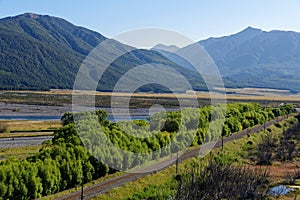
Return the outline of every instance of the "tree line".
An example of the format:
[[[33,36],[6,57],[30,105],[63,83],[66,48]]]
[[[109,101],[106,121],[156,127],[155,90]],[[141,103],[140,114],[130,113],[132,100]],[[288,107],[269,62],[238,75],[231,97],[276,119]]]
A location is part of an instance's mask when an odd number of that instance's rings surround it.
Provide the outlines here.
[[[293,111],[293,107],[289,105],[282,106],[278,108],[264,108],[255,103],[236,103],[227,105],[226,112],[222,112],[222,106],[215,110],[210,106],[173,112],[159,113],[149,117],[148,121],[141,120],[118,122],[111,122],[107,120],[107,115],[106,111],[98,110],[93,112],[67,113],[61,118],[63,126],[55,131],[53,140],[45,141],[39,152],[33,156],[20,160],[13,158],[0,162],[0,196],[4,199],[33,199],[58,192],[81,184],[83,178],[87,182],[117,171],[117,170],[108,166],[119,166],[119,169],[125,170],[136,166],[142,163],[168,155],[176,152],[184,147],[201,145],[205,142],[215,139],[222,135],[228,135],[254,125],[263,123],[278,116],[288,114]],[[215,125],[210,127],[210,123],[221,124],[217,122],[225,117],[225,124],[219,135],[214,132]],[[109,148],[111,144],[123,151],[118,151],[114,148]],[[195,114],[195,109],[201,114]]]

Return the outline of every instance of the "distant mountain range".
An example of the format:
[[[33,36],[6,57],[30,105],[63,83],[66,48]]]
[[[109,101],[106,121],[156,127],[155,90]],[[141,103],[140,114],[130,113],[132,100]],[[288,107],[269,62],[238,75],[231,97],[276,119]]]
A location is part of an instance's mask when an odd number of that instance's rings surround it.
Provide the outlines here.
[[[204,48],[215,63],[218,68],[227,87],[251,87],[284,89],[288,89],[295,92],[300,90],[300,33],[289,31],[274,31],[266,32],[259,29],[249,27],[238,33],[228,36],[217,38],[210,38],[177,50],[171,52],[160,46],[162,48],[154,48],[168,58],[179,64],[187,69],[192,70],[193,66],[175,54],[183,51],[187,54],[192,54],[195,45],[199,44]]]
[[[205,40],[199,42],[206,50],[215,62],[228,86],[239,87],[263,87],[295,90],[300,91],[300,33],[288,31],[274,31],[266,32],[259,29],[249,27],[244,30],[236,34],[220,38],[212,38]]]
[[[92,49],[107,38],[96,32],[72,24],[63,19],[49,16],[27,13],[22,15],[0,19],[0,89],[20,89],[41,90],[58,89],[72,89],[77,72],[82,62]],[[259,29],[249,27],[236,34],[219,38],[210,38],[199,42],[214,61],[220,71],[226,87],[262,87],[282,89],[288,89],[294,91],[300,91],[300,33],[295,32],[277,31],[266,32]],[[193,44],[181,49],[173,45],[169,46],[158,44],[150,50],[133,49],[133,51],[119,58],[110,66],[105,75],[98,85],[97,91],[112,91],[114,86],[121,76],[138,65],[154,63],[170,66],[184,76],[191,84],[194,90],[207,90],[202,78],[195,72],[193,66],[185,60],[176,55],[176,52],[193,52]],[[138,91],[149,92],[170,92],[168,89],[156,84],[142,86]],[[108,48],[118,50],[129,47],[116,41]],[[178,91],[183,91],[187,88],[178,88]]]

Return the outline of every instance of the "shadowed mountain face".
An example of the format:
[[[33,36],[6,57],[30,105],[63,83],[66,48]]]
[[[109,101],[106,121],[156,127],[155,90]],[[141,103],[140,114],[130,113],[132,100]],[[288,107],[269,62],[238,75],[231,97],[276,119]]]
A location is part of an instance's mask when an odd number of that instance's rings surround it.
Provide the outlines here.
[[[27,89],[36,90],[45,89],[45,90],[58,88],[63,89],[72,89],[77,72],[86,56],[100,43],[107,39],[99,33],[80,27],[74,25],[63,19],[49,16],[45,16],[29,13],[17,16],[5,18],[0,20],[0,89]],[[115,60],[107,70],[104,77],[98,84],[97,90],[108,91],[112,91],[116,83],[122,75],[131,69],[139,65],[150,63],[160,64],[169,66],[185,76],[191,83],[194,89],[199,90],[207,88],[200,77],[186,70],[182,67],[174,63],[156,51],[139,50],[131,48],[133,51],[122,56]],[[105,54],[103,57],[111,58],[113,51],[123,51],[129,47],[114,40],[102,53]],[[147,91],[162,92],[167,89],[157,85],[150,85],[137,89],[137,91]],[[95,76],[94,70],[86,74],[92,77],[86,77],[96,80],[101,78]],[[180,91],[184,91],[188,88],[176,88]],[[170,77],[175,76],[175,74],[170,74]],[[83,86],[82,89],[88,89]]]

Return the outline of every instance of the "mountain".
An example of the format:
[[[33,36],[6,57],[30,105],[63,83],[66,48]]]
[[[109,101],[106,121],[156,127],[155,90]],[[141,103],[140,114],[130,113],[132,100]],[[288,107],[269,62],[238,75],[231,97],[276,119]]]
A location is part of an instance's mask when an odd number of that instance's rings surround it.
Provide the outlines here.
[[[108,39],[102,35],[85,28],[76,26],[63,19],[55,17],[30,13],[26,13],[18,16],[0,19],[0,89],[17,89],[46,90],[59,88],[62,89],[72,89],[77,72],[87,55],[101,42]],[[98,85],[97,90],[106,91],[112,91],[119,78],[129,70],[136,66],[151,63],[155,63],[169,66],[184,75],[192,84],[194,89],[201,90],[206,89],[205,85],[199,76],[189,72],[179,65],[171,61],[158,52],[149,50],[138,50],[115,41],[111,41],[109,45],[102,52],[107,59],[112,58],[116,53],[128,48],[132,51],[124,55],[115,60],[108,68],[103,79]],[[137,89],[140,91],[156,91],[154,92],[167,91],[162,86],[150,84]],[[100,77],[96,77],[98,69],[91,71],[87,77],[96,80]],[[187,88],[177,88],[182,92]],[[176,81],[175,74],[170,74]],[[81,89],[89,89],[84,87]]]
[[[300,91],[300,33],[289,31],[280,31],[276,30],[268,32],[249,27],[244,30],[236,34],[219,38],[211,38],[198,42],[208,53],[218,67],[226,85],[230,87],[262,87],[293,90]],[[186,47],[184,48],[188,49],[191,47]]]
[[[167,46],[167,45],[162,44],[158,44],[151,48],[151,50],[156,51],[160,53],[167,58],[175,63],[176,63],[181,66],[188,70],[195,72],[195,70],[194,66],[185,59],[179,53],[178,55],[178,51],[180,51],[180,48],[174,45]]]
[[[201,45],[214,62],[220,72],[226,87],[258,87],[282,89],[286,89],[294,91],[300,91],[300,33],[289,31],[280,31],[276,30],[268,32],[248,26],[247,28],[238,33],[231,35],[218,38],[209,38],[187,46],[172,52],[164,50],[156,49],[163,55],[174,62],[191,71],[195,69],[192,64],[188,62],[179,55],[190,55],[191,60],[199,60],[199,55],[194,52]],[[211,68],[207,67],[202,69],[203,74],[210,73]],[[208,57],[203,55],[203,58]]]
[[[170,52],[174,52],[180,49],[180,48],[175,45],[168,45],[162,44],[159,44],[155,45],[153,48],[152,46],[152,50],[159,50],[157,51],[161,50]]]
[[[0,20],[0,83],[1,89],[39,89],[62,88],[72,88],[76,73],[82,61],[92,48],[105,39],[105,37],[97,33],[81,27],[77,27],[62,19],[48,16],[43,16],[30,13],[17,16],[5,18]]]
[[[202,67],[202,72],[213,83],[217,77],[211,76],[210,72],[212,63],[208,58],[210,56],[216,65],[227,87],[261,87],[283,89],[288,89],[294,91],[300,91],[300,33],[289,31],[271,31],[267,32],[256,28],[249,27],[238,33],[218,38],[209,38],[180,49],[173,45],[158,44],[150,50],[136,49],[113,40],[102,50],[103,59],[111,59],[119,53],[129,48],[130,52],[115,59],[106,70],[96,89],[100,91],[112,91],[120,78],[135,67],[151,63],[161,65],[168,66],[186,78],[194,90],[208,90],[201,76],[195,72],[195,66],[179,55],[185,55],[191,60],[196,60]],[[98,33],[85,28],[76,26],[63,19],[55,17],[30,13],[26,13],[17,16],[0,19],[0,89],[27,89],[31,90],[72,89],[78,70],[85,59],[98,44],[109,39]],[[136,89],[136,91],[151,92],[170,92],[167,88],[157,84],[148,84]],[[164,75],[166,80],[171,80],[177,91],[185,91],[188,87],[179,87],[178,82],[178,77],[175,72],[170,71],[169,75]],[[83,79],[83,84],[88,78],[96,82],[101,71],[95,66]],[[147,78],[158,76],[154,72],[150,72],[145,75],[141,74],[131,78],[135,80],[147,80]],[[200,45],[204,48],[202,55],[195,53],[195,48]],[[154,71],[159,69],[159,65]],[[81,89],[89,89],[83,87]]]

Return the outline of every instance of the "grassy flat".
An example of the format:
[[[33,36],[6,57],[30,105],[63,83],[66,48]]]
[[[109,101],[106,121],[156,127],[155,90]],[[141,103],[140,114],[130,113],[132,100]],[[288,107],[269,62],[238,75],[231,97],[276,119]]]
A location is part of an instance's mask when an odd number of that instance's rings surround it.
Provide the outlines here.
[[[30,136],[41,135],[41,132],[52,132],[56,129],[60,127],[61,127],[61,125],[60,121],[36,121],[18,120],[1,120],[0,123],[0,130],[2,126],[2,132],[4,133],[0,133],[0,137],[5,137],[9,133],[14,134],[15,138],[17,135],[28,136],[28,132],[33,132],[29,134],[31,135]],[[42,134],[49,135],[49,133],[48,133],[44,133]],[[16,132],[16,133],[14,133],[12,132]],[[17,133],[17,132],[21,132],[19,133]],[[36,132],[38,133],[33,133]]]
[[[42,146],[41,145],[38,145],[34,146],[30,146],[15,148],[10,148],[0,149],[0,155],[1,159],[5,159],[14,158],[12,157],[19,159],[23,159],[27,157],[31,156],[35,154],[39,151]]]

